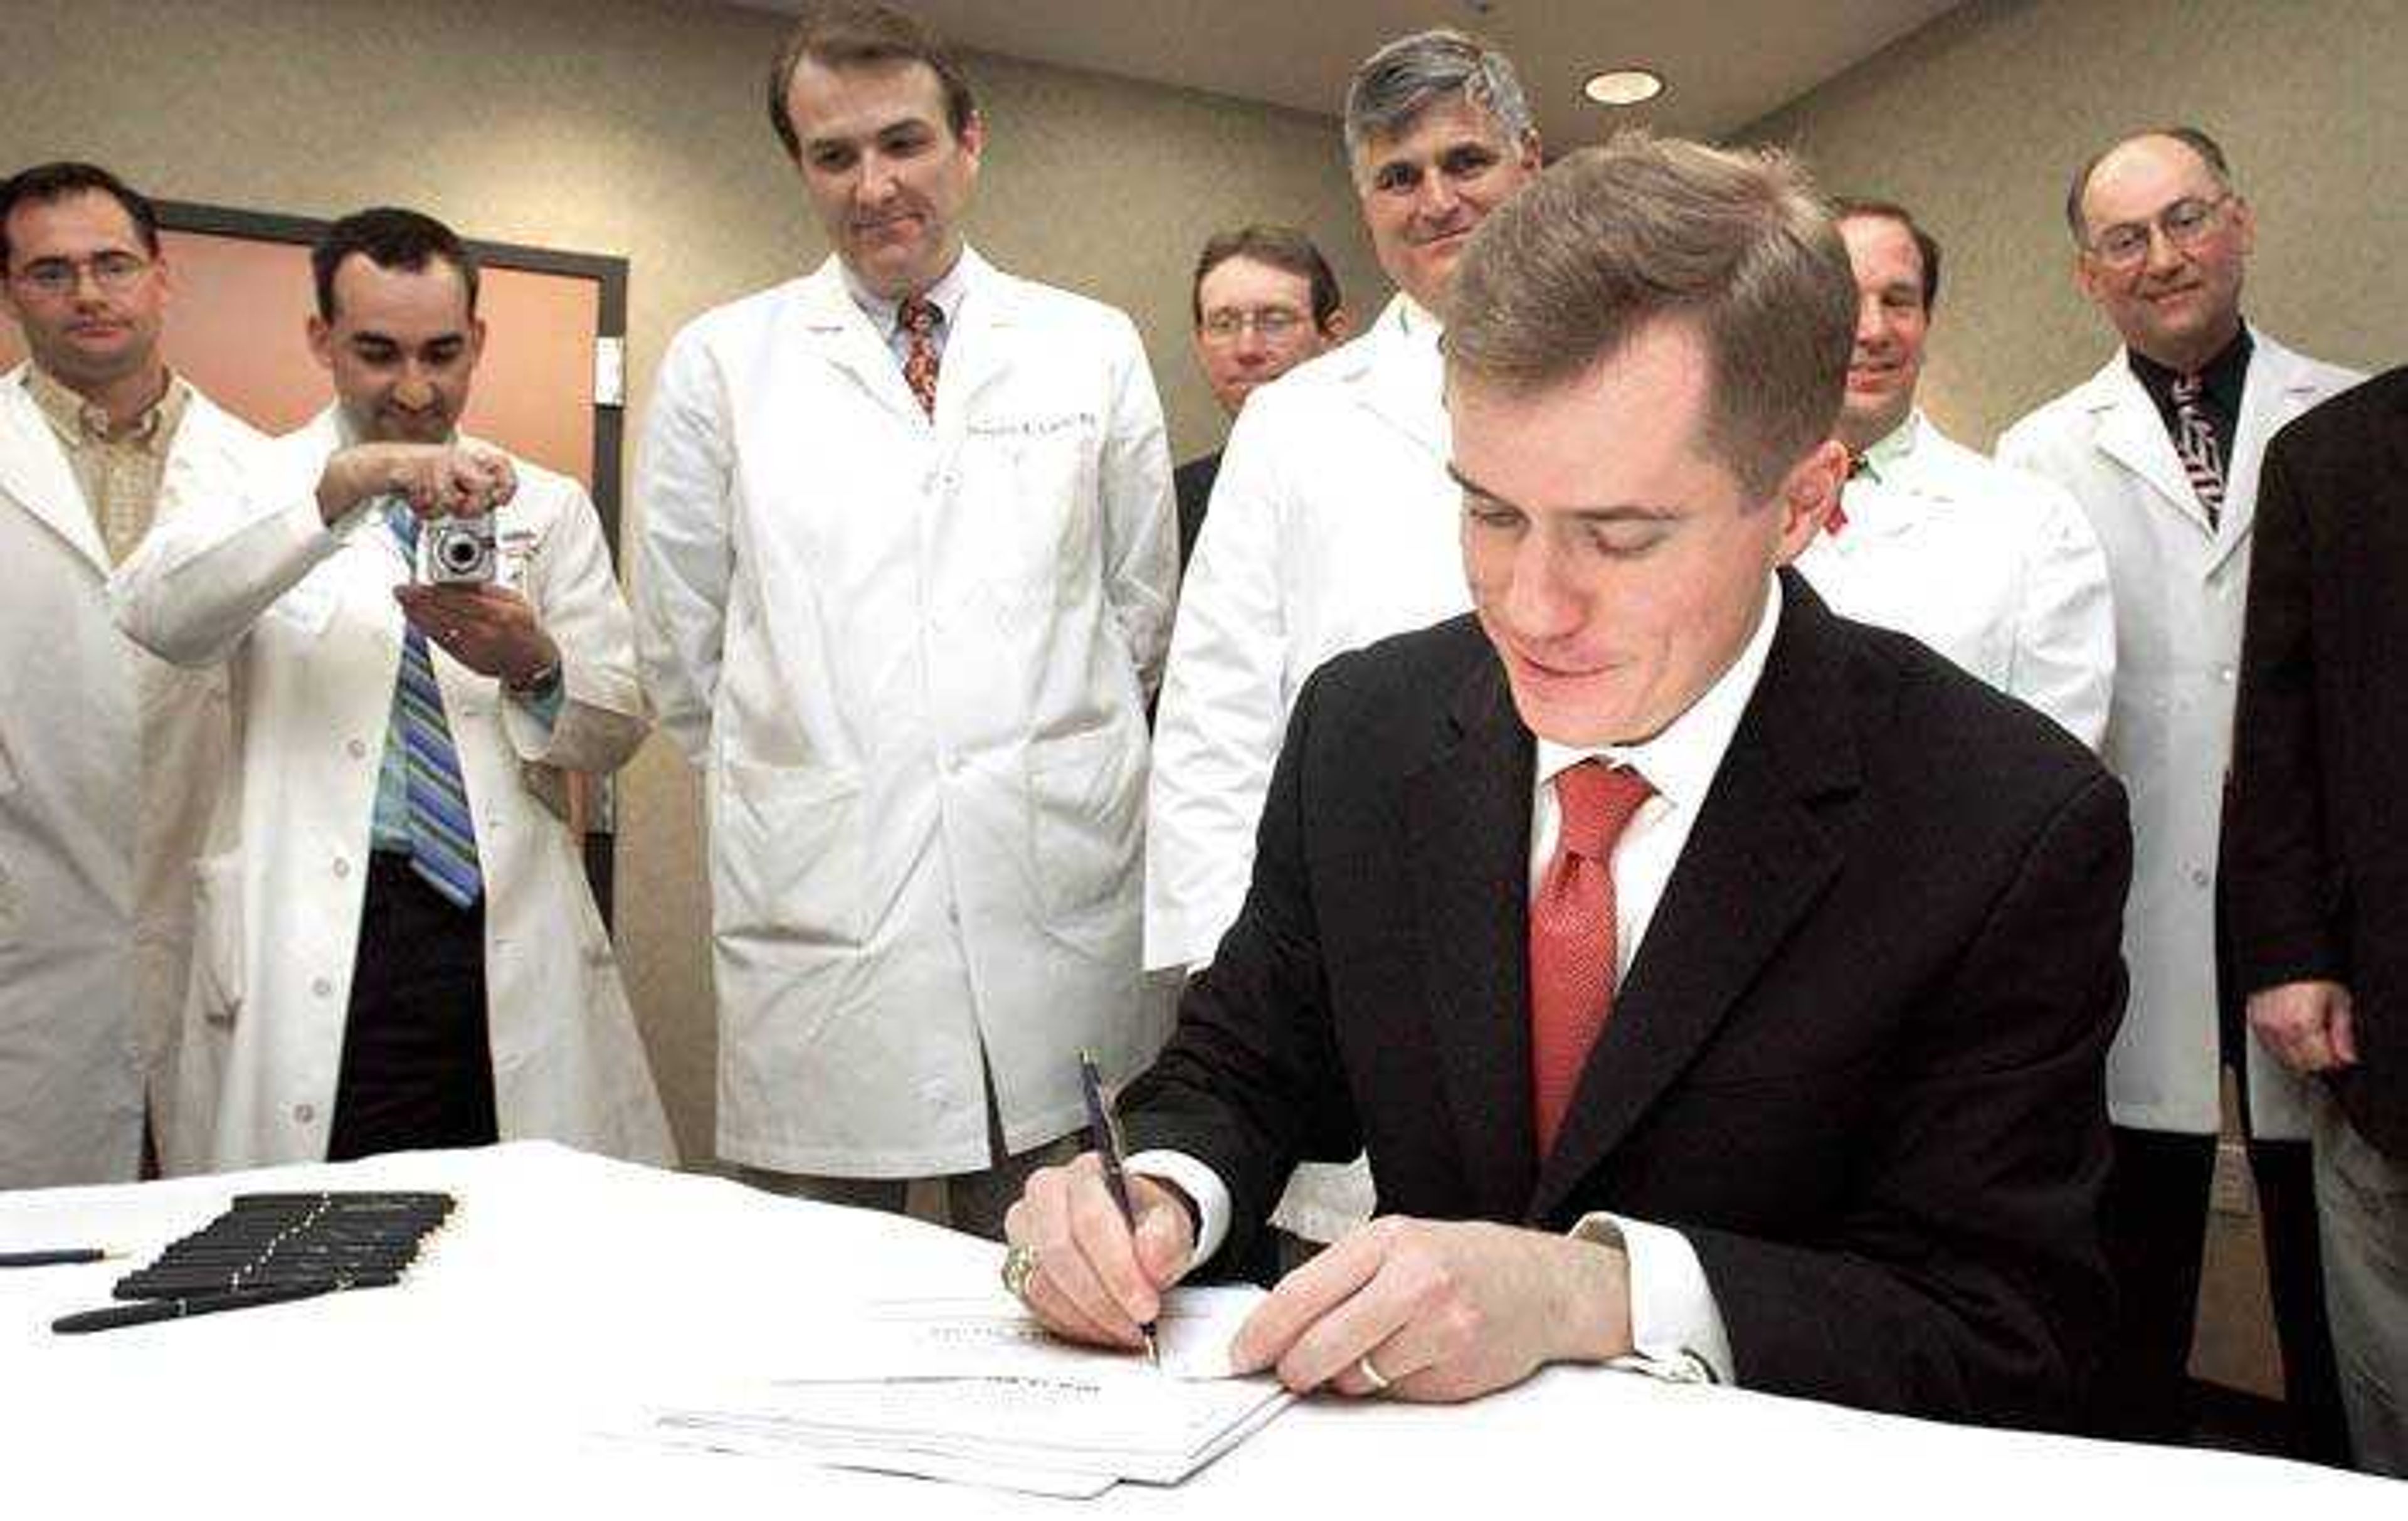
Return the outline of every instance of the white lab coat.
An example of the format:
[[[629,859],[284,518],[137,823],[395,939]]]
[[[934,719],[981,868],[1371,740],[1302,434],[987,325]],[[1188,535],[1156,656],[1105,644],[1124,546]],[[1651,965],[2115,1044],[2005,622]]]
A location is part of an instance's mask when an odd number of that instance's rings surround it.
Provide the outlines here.
[[[178,1056],[176,1117],[161,1144],[169,1171],[211,1170],[322,1159],[330,1134],[363,902],[375,796],[406,626],[391,591],[410,573],[385,522],[368,509],[331,532],[322,524],[313,488],[339,437],[332,411],[271,446],[272,457],[245,490],[161,524],[112,585],[122,624],[138,642],[178,664],[226,670],[234,690],[239,747],[194,873],[196,945]],[[647,729],[627,615],[592,504],[576,482],[517,460],[518,494],[496,513],[506,567],[561,651],[564,703],[551,730],[484,677],[431,650],[476,829],[485,895],[485,976],[499,1136],[504,1140],[548,1139],[631,1160],[673,1161],[665,1118],[575,840],[531,788],[536,767],[608,772],[632,753]]]
[[[165,1066],[183,991],[192,937],[189,872],[230,747],[224,674],[184,672],[147,655],[116,631],[106,596],[109,556],[63,448],[25,386],[22,366],[0,379],[0,1188],[132,1181],[138,1171],[146,1101],[165,1103]],[[265,442],[251,428],[194,394],[172,442],[154,519],[163,524],[236,486]]]
[[[2106,732],[2115,662],[2114,623],[2106,559],[2086,516],[2062,488],[2042,478],[2008,469],[1945,437],[1916,409],[1905,420],[1904,450],[1845,486],[1843,528],[1816,537],[1796,565],[1831,608],[1845,616],[1909,634],[1993,687],[2044,712],[2095,752]]]
[[[1166,648],[1178,567],[1161,409],[1135,328],[1117,309],[1000,272],[966,251],[964,298],[945,345],[933,423],[831,259],[812,274],[707,313],[678,334],[662,364],[639,452],[636,494],[645,528],[636,590],[645,668],[666,729],[703,772],[710,838],[715,977],[720,1014],[718,1145],[724,1158],[773,1170],[839,1176],[924,1176],[978,1169],[990,1163],[982,1057],[991,1073],[1005,1145],[1018,1154],[1084,1123],[1075,1056],[1083,1045],[1115,1080],[1150,1061],[1167,1031],[1167,1009],[1140,992],[1140,869],[1148,746],[1143,707]]]
[[[2219,524],[2214,530],[2189,485],[2160,416],[2120,350],[2097,375],[2014,423],[2000,439],[2000,462],[2045,476],[2067,488],[2086,510],[2105,552],[2114,586],[2118,668],[2103,759],[2129,788],[2135,845],[2134,877],[2125,920],[2124,951],[2131,980],[2128,1006],[2108,1064],[2111,1115],[2119,1126],[2195,1135],[2215,1132],[2220,1123],[2219,1041],[2214,925],[2222,792],[2229,753],[2256,490],[2263,448],[2280,425],[2363,377],[2297,354],[2256,331]],[[2247,1050],[2252,1134],[2270,1140],[2306,1137],[2301,1085],[2252,1040]]]
[[[1364,336],[1295,369],[1250,397],[1231,435],[1184,587],[1157,722],[1147,847],[1147,966],[1159,969],[1207,963],[1240,909],[1251,874],[1258,819],[1293,703],[1308,676],[1330,656],[1459,614],[1471,605],[1459,552],[1460,493],[1445,473],[1451,448],[1435,320],[1397,297]],[[1313,1165],[1300,1168],[1273,1219],[1312,1240],[1331,1240],[1368,1214],[1373,1199],[1366,1169]]]

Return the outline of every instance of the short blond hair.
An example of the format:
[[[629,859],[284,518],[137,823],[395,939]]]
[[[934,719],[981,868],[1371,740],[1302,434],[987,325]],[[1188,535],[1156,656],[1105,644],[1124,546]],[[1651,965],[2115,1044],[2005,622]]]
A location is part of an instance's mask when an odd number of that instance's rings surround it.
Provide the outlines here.
[[[1830,437],[1840,411],[1856,324],[1856,291],[1845,246],[1804,169],[1779,151],[1732,151],[1632,131],[1563,158],[1479,226],[1457,272],[1446,338],[1450,380],[1531,394],[1574,382],[1660,318],[1695,323],[1712,366],[1704,440],[1755,497],[1769,496],[1794,464]]]

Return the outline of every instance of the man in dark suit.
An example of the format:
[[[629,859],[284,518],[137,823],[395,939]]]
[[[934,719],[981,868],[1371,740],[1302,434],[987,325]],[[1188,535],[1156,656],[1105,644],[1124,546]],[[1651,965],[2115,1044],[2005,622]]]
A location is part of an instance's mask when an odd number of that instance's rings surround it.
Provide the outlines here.
[[[1274,224],[1254,224],[1213,235],[1198,255],[1191,293],[1196,351],[1209,386],[1227,417],[1234,420],[1254,390],[1342,340],[1349,325],[1338,280],[1316,246],[1299,230]],[[1220,450],[1177,466],[1174,476],[1182,570],[1192,553],[1220,466]]]
[[[2408,1475],[2408,817],[2401,809],[2401,756],[2408,752],[2408,687],[2402,686],[2401,653],[2408,644],[2408,368],[2400,368],[2321,404],[2283,429],[2267,448],[2259,486],[2223,863],[2233,947],[2250,1025],[2261,1043],[2291,1070],[2324,1078],[2311,1092],[2311,1120],[2326,1299],[2335,1345],[2344,1348],[2341,1380],[2356,1462],[2372,1471]]]
[[[1383,1213],[1285,1278],[1239,1334],[1235,1356],[1299,1387],[1452,1400],[1512,1384],[1549,1360],[1601,1361],[1931,1416],[2049,1426],[2069,1421],[2109,1314],[2095,1215],[2108,1149],[2101,1071],[2123,986],[2117,941],[2130,852],[2122,789],[2057,728],[1903,638],[1838,620],[1784,567],[1811,540],[1847,470],[1832,434],[1852,340],[1854,279],[1830,221],[1786,160],[1635,136],[1568,157],[1483,224],[1462,264],[1446,362],[1465,564],[1477,614],[1331,660],[1306,687],[1276,768],[1246,909],[1188,995],[1170,1047],[1124,1098],[1138,1219],[1124,1228],[1091,1157],[1036,1175],[1008,1218],[1007,1282],[1065,1335],[1127,1343],[1181,1273],[1243,1256],[1292,1162],[1367,1147]]]

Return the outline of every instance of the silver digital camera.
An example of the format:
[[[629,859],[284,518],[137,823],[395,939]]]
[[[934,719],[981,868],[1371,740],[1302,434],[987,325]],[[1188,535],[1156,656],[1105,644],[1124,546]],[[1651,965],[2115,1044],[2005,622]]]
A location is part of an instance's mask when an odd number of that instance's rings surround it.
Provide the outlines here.
[[[436,517],[425,521],[423,530],[423,580],[431,584],[483,584],[496,580],[497,561],[494,519],[490,514],[468,517]]]

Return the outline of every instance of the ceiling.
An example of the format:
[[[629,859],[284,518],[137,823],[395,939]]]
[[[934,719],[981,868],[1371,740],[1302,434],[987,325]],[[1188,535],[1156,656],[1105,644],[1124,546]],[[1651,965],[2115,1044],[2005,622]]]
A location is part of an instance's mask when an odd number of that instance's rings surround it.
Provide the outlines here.
[[[1551,151],[1598,140],[1616,125],[1635,122],[1686,136],[1715,136],[1744,126],[1955,7],[1954,0],[903,0],[958,47],[1178,86],[1330,116],[1341,108],[1345,81],[1359,60],[1389,37],[1439,23],[1468,27],[1492,38],[1515,59]],[[1650,66],[1668,79],[1667,92],[1646,106],[1612,112],[1585,102],[1580,87],[1594,71],[1634,65]],[[807,0],[737,0],[753,8],[798,13]]]

